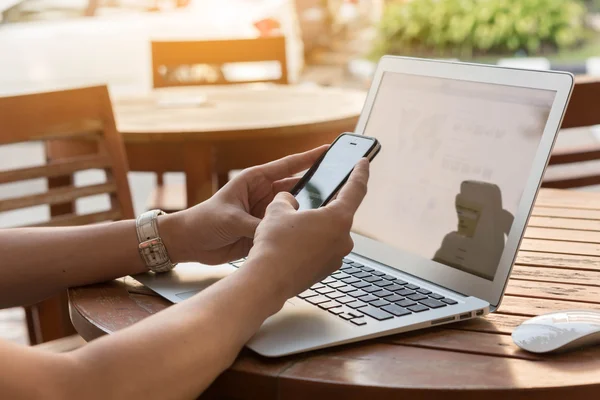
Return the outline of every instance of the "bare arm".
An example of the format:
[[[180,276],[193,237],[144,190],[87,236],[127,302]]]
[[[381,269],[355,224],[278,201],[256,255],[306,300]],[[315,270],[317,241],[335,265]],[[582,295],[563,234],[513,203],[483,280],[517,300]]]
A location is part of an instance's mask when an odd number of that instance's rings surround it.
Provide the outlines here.
[[[78,227],[54,228],[36,228],[0,230],[0,254],[4,254],[0,265],[0,308],[31,304],[39,301],[68,287],[88,284],[112,279],[130,274],[140,273],[146,270],[137,249],[137,239],[134,220],[106,224]],[[169,232],[172,224],[161,218],[161,230],[165,231],[165,238],[171,238],[177,232]]]
[[[367,164],[363,162],[355,171],[337,199],[328,206],[318,210],[295,212],[297,205],[291,195],[282,192],[273,200],[275,188],[288,186],[291,182],[274,183],[272,190],[251,191],[247,204],[253,204],[252,218],[261,218],[249,257],[243,268],[197,295],[114,335],[99,339],[71,353],[59,355],[43,353],[32,349],[0,342],[0,393],[11,399],[49,398],[126,399],[132,398],[165,399],[195,398],[232,362],[239,351],[266,318],[280,309],[286,299],[298,293],[320,278],[339,267],[342,257],[350,251],[352,244],[349,234],[353,216],[365,193],[368,174]],[[218,234],[222,243],[212,242],[198,246],[181,246],[171,248],[173,258],[204,258],[217,263],[220,258],[238,257],[248,251],[248,241],[240,237],[232,242],[233,229],[248,229],[255,221],[242,215],[232,218],[235,213],[228,205],[235,203],[227,197],[232,194],[231,187],[214,197],[220,201],[220,216],[236,222]],[[133,253],[111,237],[115,234],[124,242],[132,233],[132,221],[114,224],[114,232],[98,227],[100,236],[106,235],[107,243],[117,246],[114,250],[122,255],[118,262],[139,262],[134,242]],[[188,238],[190,224],[196,226],[194,218],[205,216],[205,229],[211,226],[212,205],[208,201],[201,216],[200,211],[173,214],[173,232],[186,232]],[[91,269],[85,273],[67,274],[87,281],[99,276]],[[81,246],[93,243],[82,234],[70,237]],[[169,236],[170,230],[164,216],[160,234]],[[119,274],[126,270],[115,269],[107,274]],[[69,278],[54,285],[70,284]],[[251,180],[257,178],[254,173],[244,179]],[[105,263],[109,257],[99,253]],[[76,247],[68,247],[77,254]]]

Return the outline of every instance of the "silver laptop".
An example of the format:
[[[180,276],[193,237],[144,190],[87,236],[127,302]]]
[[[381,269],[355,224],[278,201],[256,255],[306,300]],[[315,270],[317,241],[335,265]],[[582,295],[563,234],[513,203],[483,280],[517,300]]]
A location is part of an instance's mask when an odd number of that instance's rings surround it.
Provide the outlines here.
[[[353,232],[355,247],[338,271],[286,303],[282,310],[267,320],[247,345],[263,356],[280,356],[484,316],[499,306],[529,216],[573,86],[573,77],[566,73],[532,71],[459,63],[384,56],[379,64],[355,132],[378,138],[383,149],[372,165],[369,191],[355,218]],[[216,267],[190,263],[180,265],[169,274],[135,276],[139,281],[171,301],[180,302],[244,265],[241,261]]]

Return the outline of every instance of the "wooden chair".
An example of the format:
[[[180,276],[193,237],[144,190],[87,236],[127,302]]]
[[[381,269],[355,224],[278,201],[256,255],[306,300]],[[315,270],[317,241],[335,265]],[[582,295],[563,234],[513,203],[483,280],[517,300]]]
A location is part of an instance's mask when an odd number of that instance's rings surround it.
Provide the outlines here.
[[[0,172],[0,184],[10,183],[40,178],[47,178],[49,188],[46,192],[14,198],[0,199],[0,212],[9,211],[42,205],[50,205],[52,214],[51,219],[33,226],[54,226],[79,225],[114,220],[133,218],[134,214],[127,177],[128,166],[122,139],[116,130],[109,96],[106,86],[0,98],[0,145],[4,145],[22,142],[39,141],[46,143],[49,152],[56,140],[73,140],[77,143],[83,143],[81,155],[65,159],[58,158],[55,153],[51,161],[43,165]],[[75,332],[70,322],[66,293],[26,308],[28,328],[31,344],[36,344],[64,337]],[[79,216],[74,210],[75,199],[108,193],[111,206],[109,210]],[[106,171],[106,182],[78,187],[73,184],[72,176],[75,172],[99,168]]]
[[[155,41],[151,43],[153,80],[154,87],[158,88],[179,86],[236,84],[260,82],[270,82],[282,84],[288,84],[287,64],[285,40],[282,36],[248,39],[197,41]],[[245,63],[276,61],[280,67],[280,76],[276,78],[228,80],[225,68],[230,64]]]
[[[585,168],[581,163],[600,160],[600,144],[554,150],[549,161],[549,171],[557,170],[557,166],[577,165],[577,173],[562,174],[544,179],[542,186],[549,188],[559,188],[564,189],[596,185],[600,184],[600,170]],[[600,78],[577,76],[573,92],[561,127],[561,129],[587,127],[600,124]],[[561,131],[560,135],[566,135],[570,132]]]
[[[152,57],[153,83],[155,88],[182,86],[236,84],[267,82],[279,84],[288,84],[287,64],[285,40],[282,36],[249,39],[198,41],[156,41],[151,43]],[[157,185],[148,202],[148,209],[160,208],[168,212],[178,211],[185,207],[186,201],[185,187],[181,185],[165,185],[163,178],[165,171],[157,171]],[[270,79],[228,80],[226,72],[227,65],[241,63],[265,62],[274,61],[279,64],[280,76]],[[228,172],[217,175],[218,186],[222,186],[228,181]]]

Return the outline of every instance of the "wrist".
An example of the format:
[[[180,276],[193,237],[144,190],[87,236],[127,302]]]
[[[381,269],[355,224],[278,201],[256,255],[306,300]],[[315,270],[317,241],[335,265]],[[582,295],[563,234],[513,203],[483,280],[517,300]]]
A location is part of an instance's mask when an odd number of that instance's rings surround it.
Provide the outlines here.
[[[240,271],[246,271],[257,279],[265,289],[269,291],[271,297],[278,300],[282,306],[284,302],[295,295],[288,282],[290,280],[289,276],[284,276],[284,274],[278,274],[277,271],[285,271],[281,266],[285,265],[280,259],[280,252],[258,251],[253,247],[246,261]]]
[[[176,212],[178,213],[169,214],[158,217],[158,227],[159,233],[172,263],[177,263],[189,261],[193,261],[193,256],[190,251],[190,246],[188,246],[189,236],[188,236],[183,212]]]

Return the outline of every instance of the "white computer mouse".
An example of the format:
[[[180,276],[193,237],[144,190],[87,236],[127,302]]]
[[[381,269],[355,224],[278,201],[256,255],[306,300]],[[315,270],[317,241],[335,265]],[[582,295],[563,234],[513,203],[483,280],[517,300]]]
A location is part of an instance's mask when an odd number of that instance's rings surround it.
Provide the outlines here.
[[[556,351],[564,351],[600,343],[600,311],[580,310],[571,310],[546,314],[532,318],[524,322],[513,331],[512,336],[513,341],[521,348],[527,351],[537,353],[546,353]]]

